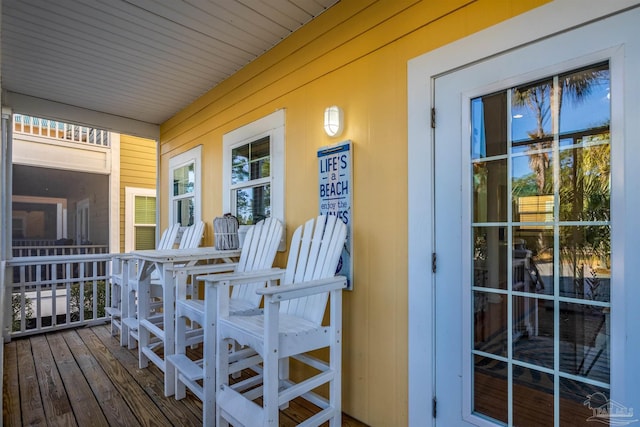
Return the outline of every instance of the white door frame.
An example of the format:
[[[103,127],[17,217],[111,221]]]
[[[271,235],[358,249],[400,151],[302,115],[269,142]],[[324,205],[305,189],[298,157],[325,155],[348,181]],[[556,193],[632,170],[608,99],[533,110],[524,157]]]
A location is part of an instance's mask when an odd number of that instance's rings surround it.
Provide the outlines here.
[[[90,241],[90,201],[88,197],[77,202],[76,211],[76,245],[81,245],[83,240]],[[86,232],[86,236],[83,236],[83,232],[87,231]]]
[[[408,236],[409,252],[408,269],[409,347],[409,425],[425,425],[425,420],[432,419],[432,406],[427,404],[434,392],[434,302],[433,274],[431,270],[431,256],[434,247],[433,188],[433,132],[430,126],[435,77],[510,50],[638,5],[638,0],[621,0],[614,2],[591,2],[587,8],[572,0],[558,0],[409,61],[408,68],[408,224],[411,231]],[[640,369],[626,374],[624,378],[612,378],[612,383],[617,384],[615,399],[630,407],[640,408],[640,395],[637,384],[640,384]],[[632,250],[634,242],[640,241],[640,226],[632,230],[627,224],[625,229],[612,230],[612,238],[621,240],[624,249],[622,259],[614,260],[620,272],[620,283],[624,285],[624,278],[637,276],[630,262],[625,264],[624,255]],[[640,301],[640,286],[628,287],[624,289],[625,300],[611,300],[619,309],[625,325],[640,324],[640,310],[635,309],[631,301]],[[617,351],[623,352],[626,366],[633,366],[640,352],[640,335],[630,326],[626,342]],[[623,177],[614,175],[611,179],[623,179],[627,182],[640,182],[640,168],[626,155]],[[640,134],[640,125],[637,121],[627,120],[623,129],[612,129],[628,141]],[[629,201],[624,208],[623,218],[615,219],[625,226],[625,220],[640,212],[640,200],[636,197],[624,197]],[[640,84],[634,73],[624,75],[624,89],[626,93],[640,94]],[[637,97],[626,96],[624,108],[628,116],[640,112]],[[640,70],[640,64],[627,63],[624,68]],[[630,193],[631,189],[627,186],[624,193]]]

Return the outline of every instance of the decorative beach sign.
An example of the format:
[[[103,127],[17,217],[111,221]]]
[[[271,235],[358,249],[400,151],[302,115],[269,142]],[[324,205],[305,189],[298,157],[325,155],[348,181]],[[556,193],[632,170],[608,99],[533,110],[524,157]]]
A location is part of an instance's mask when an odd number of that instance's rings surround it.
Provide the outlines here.
[[[347,237],[336,274],[347,276],[347,290],[353,290],[352,247],[352,232],[351,228],[352,214],[352,193],[353,189],[352,172],[352,141],[344,141],[337,144],[319,149],[317,153],[319,173],[319,206],[321,214],[335,215],[347,225]]]

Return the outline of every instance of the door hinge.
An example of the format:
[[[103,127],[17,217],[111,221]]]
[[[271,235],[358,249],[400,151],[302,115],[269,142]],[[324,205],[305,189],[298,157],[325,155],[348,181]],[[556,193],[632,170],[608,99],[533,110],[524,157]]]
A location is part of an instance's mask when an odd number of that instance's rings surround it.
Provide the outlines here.
[[[435,273],[436,273],[437,267],[437,256],[435,252],[433,253],[432,254],[432,272]]]
[[[435,108],[431,108],[431,128],[435,129],[436,127],[436,112]]]
[[[433,397],[432,406],[432,417],[435,418],[436,418],[437,414],[437,400],[435,396]]]

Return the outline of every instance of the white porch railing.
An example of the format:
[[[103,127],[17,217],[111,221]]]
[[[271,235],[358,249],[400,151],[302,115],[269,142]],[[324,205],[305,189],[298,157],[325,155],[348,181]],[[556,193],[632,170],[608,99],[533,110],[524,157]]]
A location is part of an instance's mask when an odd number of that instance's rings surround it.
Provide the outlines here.
[[[23,257],[65,255],[101,254],[109,253],[108,245],[58,245],[44,246],[40,245],[28,246],[16,246],[14,245],[12,249],[12,254],[14,258]]]
[[[106,147],[110,147],[109,136],[109,132],[105,130],[92,128],[51,120],[16,114],[14,114],[14,133],[25,134],[71,142],[92,144],[97,146]]]
[[[90,255],[46,256],[25,257],[8,260],[6,264],[6,296],[11,302],[11,336],[15,337],[46,332],[53,330],[105,322],[109,320],[105,313],[105,307],[110,305],[110,289],[109,285],[111,266],[111,254],[91,254]]]

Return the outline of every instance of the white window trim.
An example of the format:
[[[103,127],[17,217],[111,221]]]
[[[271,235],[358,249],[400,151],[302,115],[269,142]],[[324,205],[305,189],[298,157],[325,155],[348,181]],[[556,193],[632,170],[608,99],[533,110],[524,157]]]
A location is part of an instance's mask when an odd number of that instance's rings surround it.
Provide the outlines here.
[[[126,253],[134,250],[135,240],[134,225],[135,197],[137,196],[156,197],[156,190],[154,189],[133,187],[125,187],[125,212],[124,249]]]
[[[252,142],[266,136],[270,136],[271,173],[270,177],[271,191],[271,216],[278,219],[285,225],[285,194],[284,189],[285,167],[285,109],[275,111],[275,112],[223,135],[223,156],[222,179],[223,198],[222,203],[223,213],[234,213],[232,209],[231,172],[232,150],[234,147]],[[284,233],[278,250],[285,250],[286,238]],[[245,227],[241,227],[241,233]]]
[[[173,191],[174,170],[194,162],[194,176],[195,180],[194,187],[194,224],[201,220],[201,190],[202,186],[201,171],[202,145],[199,146],[173,157],[169,161],[169,174],[168,197],[168,202],[169,224],[173,224],[176,222],[173,204],[174,198]],[[187,224],[181,224],[182,227]]]

